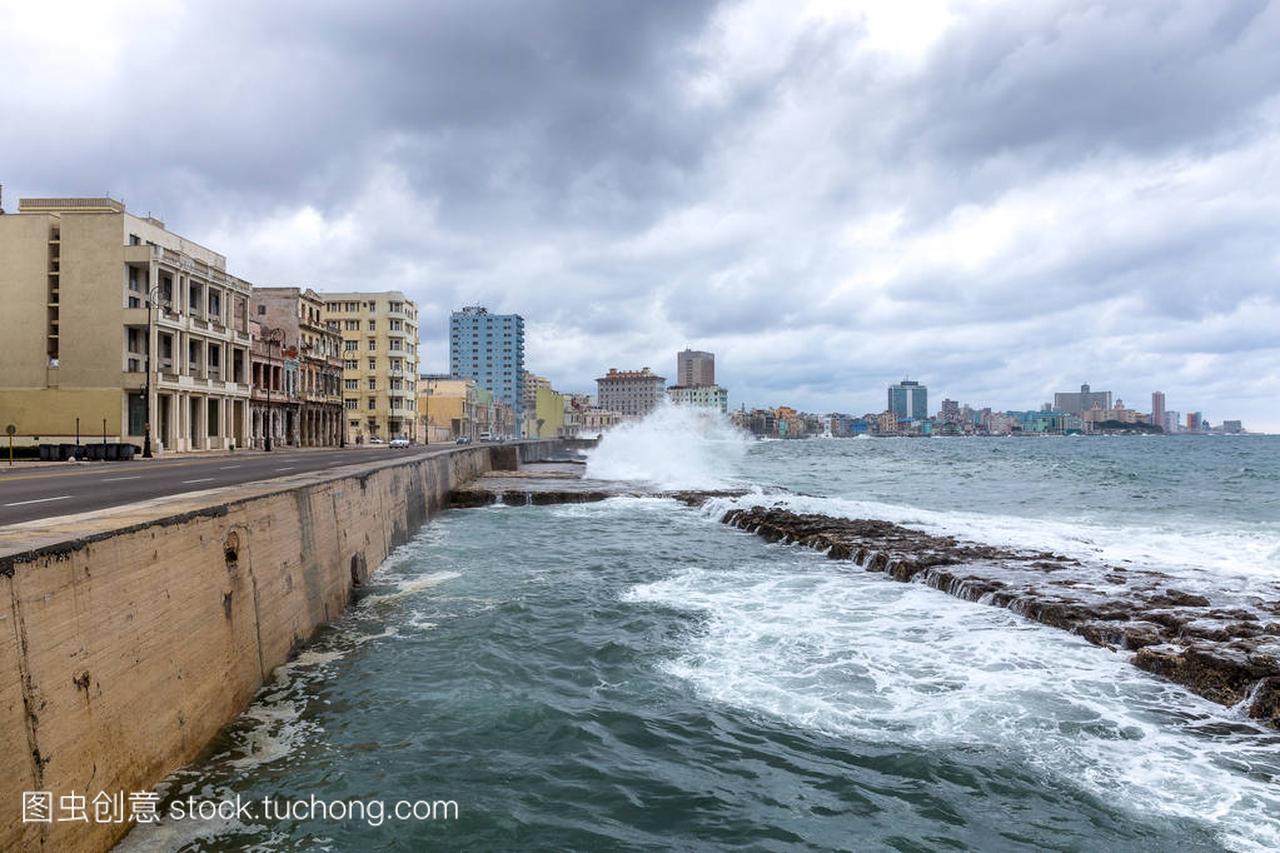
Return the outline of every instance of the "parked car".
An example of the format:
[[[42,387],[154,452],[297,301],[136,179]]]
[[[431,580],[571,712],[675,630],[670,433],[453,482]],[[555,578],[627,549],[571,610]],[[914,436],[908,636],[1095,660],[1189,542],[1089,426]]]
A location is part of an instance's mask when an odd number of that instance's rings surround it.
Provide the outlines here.
[[[396,437],[391,439],[389,446],[393,448],[402,448],[410,446],[410,440],[407,438],[402,436],[400,437]]]
[[[373,436],[368,439],[368,444],[385,444],[384,440],[376,436]]]
[[[460,436],[455,439],[455,444],[460,445],[467,445],[472,443],[471,436]]]

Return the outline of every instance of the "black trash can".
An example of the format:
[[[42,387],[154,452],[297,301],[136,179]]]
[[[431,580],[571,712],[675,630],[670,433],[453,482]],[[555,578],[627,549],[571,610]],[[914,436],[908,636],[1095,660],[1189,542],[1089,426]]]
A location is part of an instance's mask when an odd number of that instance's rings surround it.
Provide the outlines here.
[[[77,450],[76,445],[71,443],[63,443],[58,445],[59,450],[58,461],[64,461],[72,458]]]
[[[119,449],[120,445],[116,443],[108,443],[104,445],[104,459],[113,461],[119,459]]]
[[[99,444],[84,445],[85,454],[85,458],[91,461],[99,461],[104,459],[105,451],[103,445]]]
[[[126,461],[131,460],[138,450],[137,447],[131,444],[121,444],[119,447],[119,458]]]
[[[42,461],[54,461],[56,454],[56,446],[51,444],[43,443],[38,446],[39,454],[39,459]]]

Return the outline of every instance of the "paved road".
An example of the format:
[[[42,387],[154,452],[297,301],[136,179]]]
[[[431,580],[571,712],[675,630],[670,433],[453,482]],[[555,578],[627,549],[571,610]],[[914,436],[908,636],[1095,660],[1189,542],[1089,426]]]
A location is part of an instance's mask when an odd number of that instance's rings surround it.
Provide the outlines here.
[[[398,449],[370,447],[324,450],[239,451],[233,454],[205,457],[181,456],[126,462],[85,462],[23,468],[22,463],[0,469],[0,526],[42,518],[72,514],[159,497],[317,471],[349,464],[441,452],[451,449],[451,445]]]

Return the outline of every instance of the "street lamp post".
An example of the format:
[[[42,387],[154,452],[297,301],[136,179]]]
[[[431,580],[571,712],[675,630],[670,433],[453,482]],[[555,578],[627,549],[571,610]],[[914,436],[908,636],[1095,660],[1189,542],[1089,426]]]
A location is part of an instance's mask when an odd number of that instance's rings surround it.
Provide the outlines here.
[[[142,457],[147,458],[152,458],[150,393],[151,389],[152,361],[152,320],[153,308],[161,288],[157,285],[149,290],[147,296],[147,332],[145,362],[146,372],[144,388],[144,443]]]
[[[267,395],[266,426],[264,442],[264,451],[268,452],[272,450],[271,438],[273,427],[271,390],[274,380],[274,366],[271,355],[270,344],[281,346],[284,338],[284,330],[279,328],[264,330],[264,342],[267,346],[268,371],[267,382]]]

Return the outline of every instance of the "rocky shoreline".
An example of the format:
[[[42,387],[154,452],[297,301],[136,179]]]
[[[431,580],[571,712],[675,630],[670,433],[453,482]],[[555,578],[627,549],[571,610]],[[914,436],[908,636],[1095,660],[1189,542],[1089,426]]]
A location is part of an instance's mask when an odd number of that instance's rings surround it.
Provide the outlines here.
[[[1280,594],[1272,601],[1256,596],[1219,601],[1175,588],[1176,579],[1154,571],[1118,566],[1086,567],[1079,560],[1048,552],[1022,552],[930,534],[881,520],[835,518],[764,506],[729,508],[719,520],[770,541],[802,545],[901,582],[919,582],[963,599],[1007,608],[1027,618],[1075,633],[1098,646],[1131,653],[1130,661],[1138,667],[1179,684],[1220,705],[1237,706],[1251,718],[1280,729]]]

